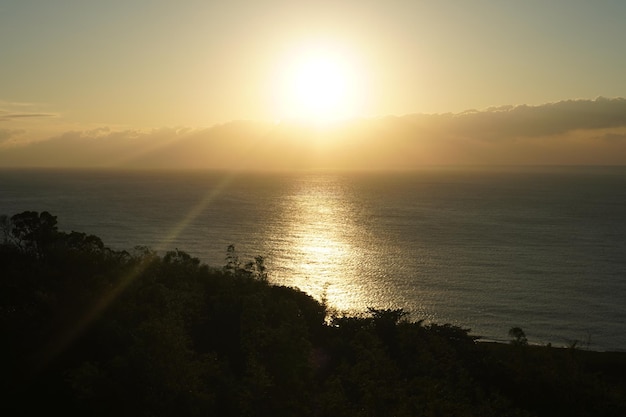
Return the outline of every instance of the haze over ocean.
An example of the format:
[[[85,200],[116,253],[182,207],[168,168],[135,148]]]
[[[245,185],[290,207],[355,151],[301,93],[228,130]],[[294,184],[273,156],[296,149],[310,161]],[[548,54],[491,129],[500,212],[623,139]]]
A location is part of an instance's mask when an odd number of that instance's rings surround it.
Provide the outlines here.
[[[272,282],[297,287],[320,299],[324,294],[332,306],[342,311],[363,312],[368,306],[411,310],[411,318],[458,324],[487,339],[504,340],[511,326],[523,327],[531,342],[567,345],[576,340],[595,350],[626,350],[626,167],[544,168],[428,169],[407,173],[292,172],[282,173],[173,172],[84,170],[0,170],[0,214],[12,215],[25,210],[48,211],[58,217],[60,230],[85,232],[101,237],[106,245],[121,250],[143,244],[159,251],[181,249],[215,267],[223,266],[228,244],[234,244],[243,261],[258,255],[265,256]]]

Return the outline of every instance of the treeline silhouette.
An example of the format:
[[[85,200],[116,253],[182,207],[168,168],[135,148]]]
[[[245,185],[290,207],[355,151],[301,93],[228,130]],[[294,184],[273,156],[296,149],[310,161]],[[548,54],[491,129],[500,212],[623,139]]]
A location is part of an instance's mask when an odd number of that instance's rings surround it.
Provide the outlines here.
[[[427,324],[422,320],[413,321],[403,309],[370,309],[360,316],[332,315],[327,305],[296,289],[270,284],[262,257],[242,264],[233,245],[227,249],[224,267],[210,267],[179,249],[160,255],[143,246],[127,251],[110,250],[98,237],[83,233],[58,231],[56,217],[47,212],[26,212],[0,218],[0,251],[1,409],[4,416],[53,414],[91,416],[565,416],[626,416],[626,354],[527,345],[522,329],[512,329],[513,344],[480,343],[467,329],[447,324]]]

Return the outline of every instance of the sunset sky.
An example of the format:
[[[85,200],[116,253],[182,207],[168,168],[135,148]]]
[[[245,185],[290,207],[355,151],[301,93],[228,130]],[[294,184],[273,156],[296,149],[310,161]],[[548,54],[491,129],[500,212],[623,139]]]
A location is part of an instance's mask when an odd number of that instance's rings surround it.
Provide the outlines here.
[[[626,2],[620,0],[482,1],[367,1],[287,1],[29,0],[5,0],[0,3],[0,166],[60,166],[223,167],[239,163],[241,167],[260,168],[264,165],[246,155],[259,147],[267,165],[288,168],[279,149],[292,153],[291,164],[307,153],[307,167],[358,168],[363,164],[383,168],[409,168],[417,164],[496,163],[517,164],[626,164],[626,57],[623,44],[626,39]]]

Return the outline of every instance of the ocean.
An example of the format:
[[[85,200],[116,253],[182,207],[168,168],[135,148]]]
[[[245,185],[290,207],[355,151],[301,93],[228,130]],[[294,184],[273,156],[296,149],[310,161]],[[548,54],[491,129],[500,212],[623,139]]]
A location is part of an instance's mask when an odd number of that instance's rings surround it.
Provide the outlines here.
[[[217,268],[225,264],[227,246],[233,244],[243,262],[264,255],[271,282],[299,288],[320,300],[323,296],[338,313],[364,314],[368,308],[402,308],[411,313],[410,319],[459,325],[486,340],[507,341],[509,328],[522,327],[532,344],[573,345],[594,350],[626,351],[626,167],[597,167],[461,168],[425,168],[411,172],[313,172],[265,173],[80,170],[0,170],[0,214],[12,215],[26,210],[47,211],[58,217],[59,229],[98,235],[108,247],[129,250],[136,246],[148,246],[159,252],[180,249]]]

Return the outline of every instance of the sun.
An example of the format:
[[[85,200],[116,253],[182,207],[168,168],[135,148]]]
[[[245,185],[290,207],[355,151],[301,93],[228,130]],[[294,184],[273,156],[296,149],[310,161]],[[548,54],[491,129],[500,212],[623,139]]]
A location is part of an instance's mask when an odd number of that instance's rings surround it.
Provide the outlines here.
[[[348,85],[349,81],[347,71],[336,58],[320,55],[311,55],[296,64],[291,82],[292,101],[297,111],[304,117],[318,119],[326,119],[334,117],[340,117],[342,113],[348,110]]]
[[[312,47],[304,48],[292,56],[281,72],[278,94],[279,119],[293,119],[311,122],[325,122],[355,116],[358,111],[359,103],[357,92],[358,71],[348,58],[346,54],[328,47]]]

